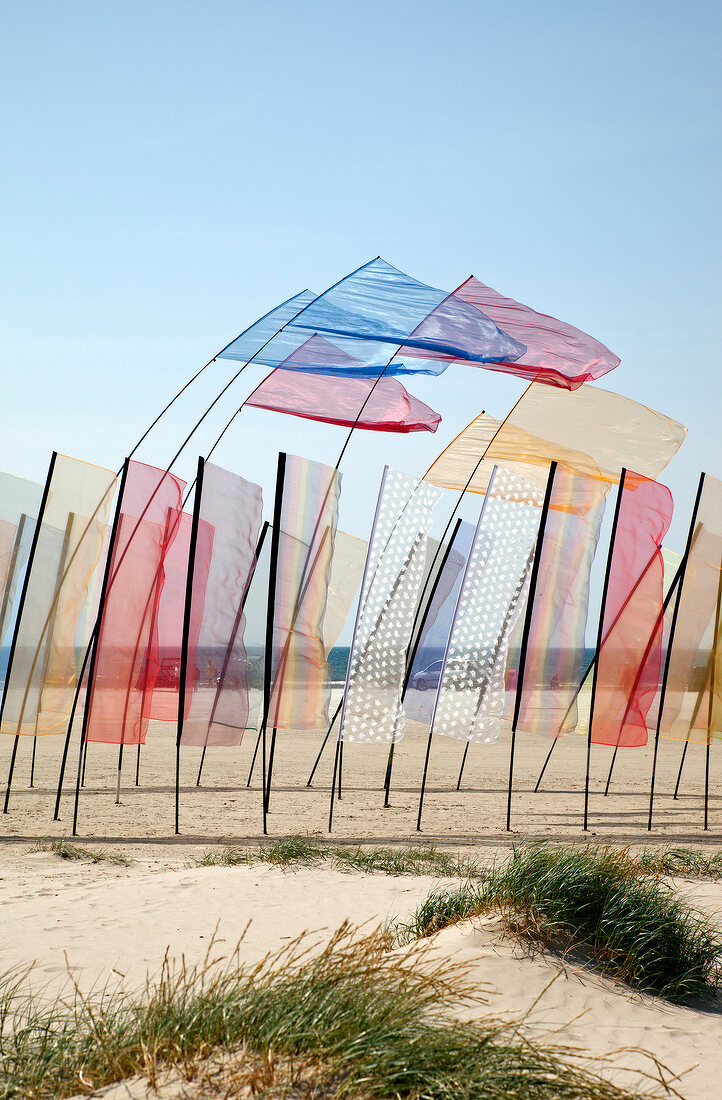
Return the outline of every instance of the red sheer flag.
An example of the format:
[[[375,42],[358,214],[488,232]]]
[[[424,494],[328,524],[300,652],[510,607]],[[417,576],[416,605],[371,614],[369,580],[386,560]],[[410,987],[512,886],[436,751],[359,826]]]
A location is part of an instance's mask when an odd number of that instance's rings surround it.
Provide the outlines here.
[[[591,738],[593,743],[624,747],[641,747],[647,743],[647,716],[658,688],[661,665],[663,624],[662,612],[664,569],[661,546],[672,517],[673,505],[670,489],[659,483],[627,470],[624,478],[603,618],[602,639],[598,660]]]
[[[441,420],[440,415],[408,392],[396,378],[388,377],[374,378],[352,375],[311,373],[314,365],[321,371],[331,365],[351,370],[354,364],[361,363],[324,338],[315,335],[283,362],[289,364],[288,369],[277,368],[257,387],[246,401],[246,405],[327,423],[370,430],[404,433],[423,431],[435,432]],[[299,371],[298,363],[304,363],[304,371]]]
[[[471,276],[451,295],[476,307],[490,318],[507,334],[526,346],[526,351],[514,362],[484,363],[484,369],[496,370],[568,389],[576,389],[585,382],[598,379],[619,365],[620,359],[599,341],[573,326],[506,297]],[[468,362],[462,359],[413,347],[401,347],[397,357],[432,358],[454,362]],[[433,327],[435,310],[422,325]]]
[[[184,482],[173,475],[136,461],[130,461],[120,506],[120,516],[114,544],[110,548],[111,560],[105,601],[98,635],[93,678],[88,694],[85,740],[117,744],[141,744],[145,742],[148,723],[149,700],[154,688],[159,662],[157,631],[153,629],[163,586],[165,557],[178,531]]]

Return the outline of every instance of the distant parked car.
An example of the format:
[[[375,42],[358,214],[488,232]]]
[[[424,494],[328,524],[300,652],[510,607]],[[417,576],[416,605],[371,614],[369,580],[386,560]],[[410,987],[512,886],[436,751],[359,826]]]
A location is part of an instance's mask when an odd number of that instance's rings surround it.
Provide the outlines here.
[[[443,665],[443,660],[437,660],[428,665],[425,669],[419,671],[412,677],[411,686],[418,691],[424,691],[430,688],[437,688],[439,684]],[[467,669],[467,662],[454,661],[450,661],[447,667],[447,671],[451,672],[456,671],[463,671]]]

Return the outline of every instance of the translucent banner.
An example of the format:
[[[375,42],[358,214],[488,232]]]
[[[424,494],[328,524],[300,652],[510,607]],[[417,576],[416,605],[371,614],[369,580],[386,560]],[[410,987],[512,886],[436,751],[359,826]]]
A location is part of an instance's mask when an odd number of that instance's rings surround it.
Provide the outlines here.
[[[128,465],[116,534],[110,553],[109,576],[94,658],[85,719],[86,740],[118,744],[145,743],[151,699],[159,665],[157,633],[154,629],[163,585],[165,557],[179,529],[184,482],[173,475],[132,459]]]
[[[383,477],[369,547],[349,661],[339,737],[349,742],[397,742],[405,733],[405,718],[401,698],[418,597],[424,574],[426,541],[433,521],[433,510],[441,495],[440,491],[413,477],[387,467]]]
[[[593,743],[624,747],[640,747],[647,743],[647,716],[659,685],[662,647],[662,615],[664,568],[661,546],[671,521],[673,508],[671,493],[665,486],[627,470],[624,480],[611,561],[602,628],[602,641],[597,660],[591,739]]]
[[[498,740],[504,704],[505,673],[509,636],[522,607],[541,513],[542,493],[532,504],[534,488],[500,466],[492,477],[476,530],[456,607],[441,675],[432,724],[434,732],[469,742],[494,742]]]
[[[260,487],[207,461],[204,468],[192,592],[188,671],[185,687],[185,716],[181,739],[182,745],[240,745],[249,717],[249,684],[248,657],[245,641],[245,603],[256,562],[256,549],[262,521],[262,493]]]
[[[99,562],[116,480],[114,472],[62,455],[56,455],[49,490],[32,559],[22,612],[16,626],[15,645],[8,671],[0,732],[25,735],[65,733],[87,640],[80,629],[88,599],[91,578]]]

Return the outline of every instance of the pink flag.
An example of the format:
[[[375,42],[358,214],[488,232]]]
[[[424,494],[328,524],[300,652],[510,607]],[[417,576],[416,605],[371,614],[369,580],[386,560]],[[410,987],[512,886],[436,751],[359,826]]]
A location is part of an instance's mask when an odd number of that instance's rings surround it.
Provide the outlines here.
[[[277,368],[257,387],[246,401],[247,405],[328,423],[370,430],[404,433],[423,431],[435,432],[441,420],[440,415],[408,392],[395,377],[370,378],[359,375],[332,375],[311,372],[310,365],[316,364],[320,370],[332,362],[339,367],[349,367],[358,361],[324,338],[314,335],[284,362],[289,364],[288,369]],[[302,361],[309,364],[308,370],[300,371],[290,364]]]
[[[178,530],[184,482],[173,475],[136,461],[129,461],[120,507],[120,514],[115,540],[109,551],[111,556],[105,600],[96,647],[93,676],[86,706],[85,740],[118,744],[141,744],[145,742],[148,723],[149,700],[154,688],[159,662],[157,635],[153,629],[163,585],[165,558]]]
[[[506,297],[472,276],[452,293],[454,297],[474,306],[491,318],[499,328],[526,347],[526,351],[514,362],[483,363],[484,369],[497,370],[567,389],[576,389],[586,381],[598,379],[619,365],[620,359],[603,344],[577,328]],[[427,358],[463,362],[468,360],[413,347],[402,347],[397,358]],[[422,325],[434,325],[433,311]]]
[[[641,747],[647,743],[647,716],[658,687],[661,664],[663,621],[662,610],[664,570],[661,545],[670,523],[673,509],[671,492],[664,485],[627,470],[624,480],[612,555],[602,629],[602,640],[598,659],[591,739],[593,743],[625,747]]]

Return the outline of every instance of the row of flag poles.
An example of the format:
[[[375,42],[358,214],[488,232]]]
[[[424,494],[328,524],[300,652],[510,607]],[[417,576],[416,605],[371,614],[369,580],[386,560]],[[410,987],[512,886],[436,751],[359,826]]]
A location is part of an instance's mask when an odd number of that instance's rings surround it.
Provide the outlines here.
[[[57,818],[75,715],[82,709],[73,827],[76,832],[87,745],[94,742],[118,744],[118,792],[124,747],[144,745],[151,721],[176,722],[175,829],[180,830],[180,753],[185,744],[206,750],[239,744],[246,730],[254,731],[263,771],[263,827],[266,832],[277,736],[293,730],[337,729],[329,829],[347,742],[389,744],[384,799],[391,794],[394,751],[410,719],[429,731],[417,823],[419,829],[433,734],[459,739],[469,744],[496,741],[506,719],[511,729],[507,822],[510,828],[516,731],[522,730],[555,740],[578,727],[577,696],[587,675],[592,674],[583,822],[587,829],[591,745],[640,748],[655,731],[649,826],[659,737],[706,742],[705,829],[709,788],[709,746],[722,727],[722,646],[720,642],[722,483],[707,475],[701,476],[686,548],[666,592],[662,544],[672,516],[671,493],[656,479],[684,440],[685,428],[665,415],[592,384],[620,362],[608,349],[576,328],[510,300],[471,277],[451,294],[426,286],[377,257],[319,295],[306,290],[256,321],[185,384],[147,429],[117,473],[54,454],[44,488],[0,474],[0,638],[7,651],[0,730],[14,738],[4,806],[7,814],[20,737],[47,735],[65,736],[55,812]],[[482,412],[455,438],[421,478],[386,468],[367,548],[337,529],[342,460],[354,430],[405,433],[436,430],[441,417],[400,384],[401,375],[441,375],[455,362],[511,373],[530,384],[502,422]],[[208,461],[244,405],[348,427],[335,467],[281,453],[272,510],[265,521],[261,488]],[[158,421],[203,370],[225,359],[241,364],[188,434],[164,470],[132,457]],[[225,425],[189,488],[171,469],[211,410],[251,362],[270,371]],[[607,495],[618,487],[593,664],[582,668],[591,570]],[[327,659],[360,588],[343,700],[332,720]],[[435,512],[451,492],[459,495],[438,545],[430,538]],[[465,494],[480,494],[477,526],[457,519]],[[510,672],[517,678],[512,705],[506,707]]]

